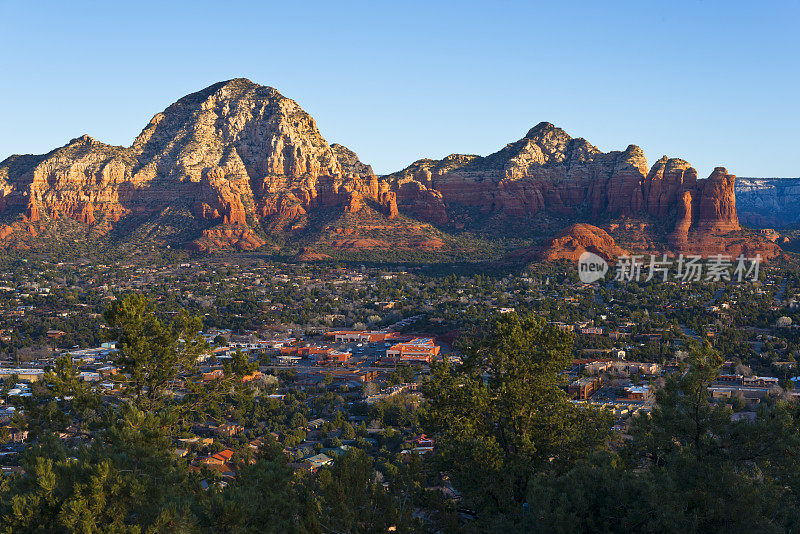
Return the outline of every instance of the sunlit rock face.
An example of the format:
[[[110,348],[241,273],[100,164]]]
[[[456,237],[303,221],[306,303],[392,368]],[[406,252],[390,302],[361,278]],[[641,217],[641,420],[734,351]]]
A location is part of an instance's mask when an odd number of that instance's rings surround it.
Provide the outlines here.
[[[251,249],[265,243],[255,232],[264,219],[292,220],[302,216],[314,206],[352,205],[354,196],[362,195],[381,201],[378,180],[369,166],[362,164],[354,153],[341,146],[332,147],[322,138],[314,120],[295,103],[270,87],[261,86],[241,78],[216,84],[187,96],[155,115],[130,147],[108,146],[85,135],[43,156],[13,156],[0,164],[0,213],[6,216],[21,215],[25,224],[16,219],[5,233],[11,234],[47,219],[67,217],[88,225],[110,225],[127,216],[146,217],[161,213],[168,207],[185,206],[206,228],[196,245],[202,249],[211,247]],[[222,228],[209,230],[218,223]]]
[[[378,213],[402,236],[402,225],[418,229],[417,219],[445,230],[480,229],[488,221],[526,221],[538,216],[559,217],[560,225],[553,224],[551,236],[564,228],[564,221],[596,224],[645,218],[664,235],[648,237],[647,243],[665,243],[677,250],[695,243],[717,243],[718,237],[739,231],[733,175],[718,167],[707,180],[698,180],[696,171],[682,159],[662,157],[650,168],[641,149],[633,144],[620,151],[602,152],[583,138],[574,138],[550,123],[539,123],[521,139],[488,156],[452,155],[440,160],[423,159],[396,173],[379,177],[349,149],[325,141],[312,117],[274,88],[258,85],[243,78],[216,84],[182,98],[154,116],[130,147],[110,146],[84,135],[45,155],[13,156],[0,163],[0,244],[24,247],[58,220],[72,220],[101,235],[146,221],[156,226],[180,216],[188,231],[175,233],[186,241],[180,244],[204,251],[260,248],[278,233],[285,238],[292,229],[303,229],[314,215]],[[372,218],[372,228],[381,226]]]

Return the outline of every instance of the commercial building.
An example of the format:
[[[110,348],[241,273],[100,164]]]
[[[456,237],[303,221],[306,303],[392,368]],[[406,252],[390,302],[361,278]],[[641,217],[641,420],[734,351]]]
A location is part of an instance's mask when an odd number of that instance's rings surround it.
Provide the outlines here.
[[[379,331],[332,331],[324,334],[324,338],[330,339],[333,338],[336,342],[351,343],[362,342],[367,342],[371,343],[395,340],[409,339],[409,337],[395,332]]]
[[[44,370],[36,368],[0,368],[0,380],[16,375],[17,380],[24,382],[34,382],[39,380],[44,374]]]
[[[423,362],[430,363],[434,357],[438,355],[440,350],[439,346],[435,344],[432,338],[416,338],[407,342],[397,343],[386,350],[386,357],[395,361],[414,362]]]
[[[589,399],[601,388],[602,380],[600,377],[584,377],[570,383],[568,387],[568,393],[575,398],[581,400],[585,400]]]

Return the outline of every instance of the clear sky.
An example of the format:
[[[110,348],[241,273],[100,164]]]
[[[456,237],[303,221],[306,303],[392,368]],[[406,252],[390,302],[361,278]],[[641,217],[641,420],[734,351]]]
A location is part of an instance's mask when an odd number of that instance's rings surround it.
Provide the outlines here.
[[[0,160],[13,153],[43,153],[85,133],[110,144],[129,145],[152,116],[180,97],[221,80],[242,77],[277,88],[314,116],[326,140],[347,145],[379,173],[395,171],[422,157],[439,158],[454,152],[486,155],[521,137],[536,123],[549,120],[576,137],[584,137],[603,150],[622,149],[632,143],[643,147],[650,163],[664,154],[688,159],[704,178],[718,164],[741,176],[800,176],[800,102],[797,97],[800,74],[800,1],[684,1],[412,2],[285,1],[277,2],[64,1],[51,3],[0,0]]]

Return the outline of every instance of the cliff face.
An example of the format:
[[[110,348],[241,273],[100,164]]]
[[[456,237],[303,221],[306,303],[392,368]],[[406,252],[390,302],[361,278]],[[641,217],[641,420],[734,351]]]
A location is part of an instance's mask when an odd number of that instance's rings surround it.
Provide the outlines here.
[[[481,213],[510,217],[531,216],[544,211],[571,216],[582,216],[590,219],[628,217],[676,218],[681,210],[684,194],[688,192],[696,209],[690,213],[689,226],[711,231],[733,231],[739,229],[733,194],[734,178],[720,168],[707,180],[698,181],[696,172],[686,161],[664,157],[649,168],[641,148],[631,144],[623,151],[602,152],[582,138],[573,139],[565,132],[549,123],[541,123],[529,131],[524,138],[487,157],[453,155],[441,160],[422,160],[399,172],[386,177],[398,192],[398,206],[423,218],[447,221],[449,207],[458,205],[478,208]]]
[[[572,222],[608,222],[632,219],[655,220],[662,233],[647,239],[677,249],[693,246],[710,235],[722,236],[739,230],[733,191],[735,178],[720,167],[706,180],[700,180],[685,160],[662,158],[649,168],[642,150],[635,146],[606,153],[546,122],[535,126],[525,137],[488,156],[452,155],[442,160],[421,160],[395,174],[380,178],[348,148],[326,142],[313,119],[296,104],[274,89],[237,78],[186,96],[154,116],[130,147],[108,146],[85,135],[42,156],[13,156],[0,163],[0,240],[7,246],[26,245],[61,218],[74,220],[100,235],[147,221],[182,220],[174,214],[184,214],[189,226],[178,244],[204,251],[260,248],[273,238],[292,239],[320,228],[359,239],[359,229],[368,226],[377,234],[389,227],[401,242],[405,234],[419,242],[420,220],[439,226],[441,230],[483,229],[488,221],[523,224],[541,216],[551,236],[565,224],[548,226],[549,216]],[[330,226],[331,219],[370,213],[350,220],[348,228]]]
[[[602,152],[582,138],[572,138],[563,130],[548,123],[540,123],[519,140],[486,157],[455,155],[439,160],[421,160],[387,178],[397,195],[399,209],[437,224],[469,225],[478,219],[492,218],[499,221],[532,220],[538,215],[554,215],[573,220],[608,223],[609,228],[619,228],[614,222],[632,220],[648,221],[641,229],[648,236],[638,241],[647,242],[646,248],[692,253],[728,253],[741,250],[743,238],[753,250],[762,251],[764,255],[773,256],[780,250],[756,235],[732,236],[741,230],[736,210],[735,177],[719,166],[706,180],[698,180],[696,171],[684,160],[663,156],[650,169],[640,147],[631,145],[622,151]],[[463,222],[463,207],[469,213],[467,221]],[[459,222],[455,222],[454,213],[459,213]]]
[[[741,221],[749,226],[765,228],[782,228],[795,226],[800,224],[800,178],[738,178],[736,185],[736,196],[738,215]]]

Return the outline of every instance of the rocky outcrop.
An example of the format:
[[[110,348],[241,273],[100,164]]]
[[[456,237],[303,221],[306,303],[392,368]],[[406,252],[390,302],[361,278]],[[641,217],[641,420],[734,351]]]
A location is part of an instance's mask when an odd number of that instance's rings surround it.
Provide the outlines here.
[[[725,168],[717,166],[708,179],[698,181],[696,187],[683,191],[680,198],[675,225],[667,240],[668,249],[677,253],[696,254],[707,256],[722,254],[738,257],[741,253],[751,258],[757,254],[768,260],[781,254],[781,249],[775,242],[776,238],[769,234],[758,233],[751,231],[743,231],[738,220],[734,190],[736,177],[729,174]]]
[[[350,213],[356,213],[363,209],[364,205],[363,200],[363,196],[357,191],[350,192],[349,201],[346,208],[345,207],[345,212]]]
[[[669,159],[665,155],[652,166],[645,181],[644,199],[650,215],[660,218],[668,217],[676,205],[680,208],[683,201],[683,191],[690,191],[696,187],[697,179],[696,171],[686,161],[675,158]]]
[[[391,220],[398,218],[399,212],[398,207],[396,199],[396,193],[391,191],[387,191],[381,194],[381,203],[384,209],[387,218]]]
[[[500,221],[533,220],[536,216],[548,214],[590,222],[635,219],[650,221],[667,235],[667,244],[677,251],[690,242],[719,242],[706,239],[710,236],[723,236],[740,230],[734,193],[735,177],[719,166],[706,180],[698,180],[696,171],[684,160],[663,156],[650,169],[640,147],[631,144],[623,151],[602,152],[582,138],[572,138],[565,132],[549,123],[539,123],[520,140],[486,157],[453,155],[441,160],[421,160],[387,178],[398,194],[399,209],[438,225],[455,224],[452,213],[470,213],[466,226],[490,218]],[[664,240],[654,234],[647,239]]]
[[[744,224],[758,228],[780,228],[795,227],[800,225],[800,178],[738,178],[736,184],[736,203],[739,220]]]
[[[247,225],[237,224],[222,224],[203,231],[201,236],[190,243],[190,247],[200,252],[214,252],[232,250],[255,250],[265,244],[265,241],[255,234]]]
[[[721,234],[741,230],[736,210],[735,191],[735,176],[727,173],[725,167],[716,167],[708,179],[697,183],[697,226],[699,231]]]
[[[504,262],[518,262],[529,263],[535,261],[550,261],[564,259],[577,261],[584,252],[591,252],[607,260],[623,255],[627,255],[630,253],[617,245],[614,240],[606,231],[592,225],[579,223],[570,226],[562,231],[554,238],[541,245],[516,250],[511,252],[504,258]]]
[[[716,167],[708,179],[697,182],[695,186],[682,192],[678,206],[678,215],[673,232],[670,236],[671,243],[678,245],[688,240],[691,231],[707,235],[722,235],[741,230],[736,212],[734,190],[735,176],[728,174],[726,169],[722,167]]]

